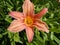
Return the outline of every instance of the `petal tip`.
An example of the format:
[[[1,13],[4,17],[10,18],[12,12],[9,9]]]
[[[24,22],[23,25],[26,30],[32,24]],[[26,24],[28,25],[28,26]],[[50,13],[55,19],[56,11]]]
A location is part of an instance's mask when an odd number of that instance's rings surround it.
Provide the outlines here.
[[[48,12],[48,8],[44,8],[45,11]]]
[[[12,32],[8,26],[7,30],[11,32]]]
[[[32,39],[29,39],[28,42],[31,43],[32,41]]]
[[[12,15],[12,11],[7,14]]]
[[[47,30],[46,33],[49,33],[49,30]]]
[[[12,15],[17,12],[15,11],[11,11],[7,14]]]
[[[16,32],[8,28],[7,30],[10,32],[15,33],[16,33]]]

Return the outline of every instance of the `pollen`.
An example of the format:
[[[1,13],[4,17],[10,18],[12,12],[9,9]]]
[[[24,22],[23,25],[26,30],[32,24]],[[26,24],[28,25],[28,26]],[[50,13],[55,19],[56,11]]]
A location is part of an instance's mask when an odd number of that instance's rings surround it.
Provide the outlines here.
[[[25,23],[27,26],[31,26],[33,23],[33,18],[29,16],[28,15],[25,19]]]

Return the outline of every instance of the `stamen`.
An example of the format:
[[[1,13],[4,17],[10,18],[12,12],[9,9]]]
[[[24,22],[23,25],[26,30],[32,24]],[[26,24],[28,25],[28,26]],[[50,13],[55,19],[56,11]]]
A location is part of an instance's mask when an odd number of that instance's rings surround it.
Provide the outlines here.
[[[33,19],[29,16],[28,15],[25,19],[25,23],[27,26],[31,26],[33,23]]]

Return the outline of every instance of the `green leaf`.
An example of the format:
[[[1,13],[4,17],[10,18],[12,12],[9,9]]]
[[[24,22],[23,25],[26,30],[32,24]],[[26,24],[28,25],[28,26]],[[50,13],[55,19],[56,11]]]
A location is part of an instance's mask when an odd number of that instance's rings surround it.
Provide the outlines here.
[[[60,40],[55,36],[54,35],[54,40],[59,44],[60,44]]]
[[[19,42],[20,40],[19,33],[15,33],[13,37],[14,41]]]

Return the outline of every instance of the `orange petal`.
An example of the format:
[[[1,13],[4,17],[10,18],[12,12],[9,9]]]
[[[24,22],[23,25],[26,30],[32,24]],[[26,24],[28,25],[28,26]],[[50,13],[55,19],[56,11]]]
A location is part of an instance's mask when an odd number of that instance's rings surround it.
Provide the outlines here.
[[[49,32],[48,27],[46,23],[41,21],[39,22],[40,21],[36,21],[34,26],[39,30],[41,30],[48,33]]]
[[[39,12],[39,13],[34,16],[36,18],[41,18],[48,10],[49,9],[45,8],[44,9]]]
[[[30,0],[25,0],[23,6],[23,12],[26,17],[28,15],[33,16],[34,14],[34,7],[33,2],[32,4]]]
[[[12,22],[8,28],[9,31],[14,32],[19,32],[23,30],[24,28],[25,30],[25,25],[21,22],[19,20],[16,20],[12,21]]]
[[[26,29],[27,39],[28,37],[28,42],[31,42],[33,38],[34,34],[34,32],[32,28],[28,27]]]
[[[10,16],[16,19],[23,19],[24,16],[22,15],[24,14],[19,12],[13,11],[9,13]]]

